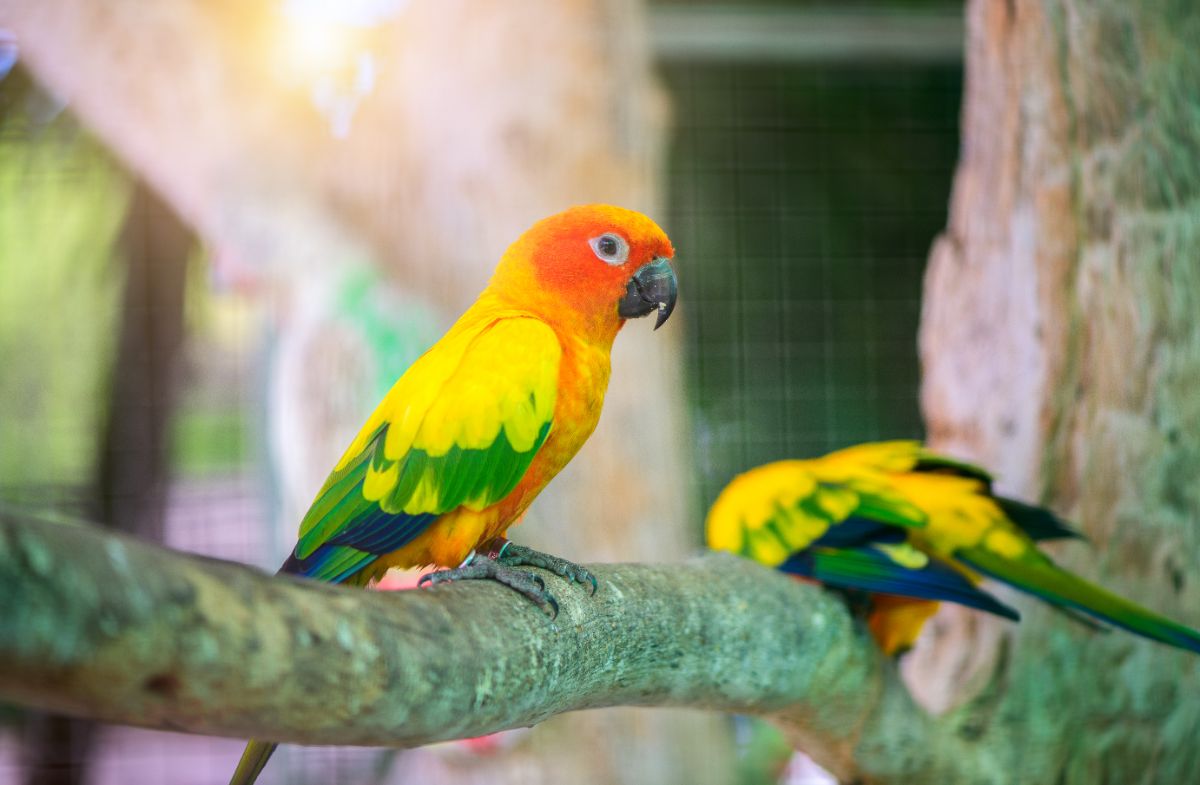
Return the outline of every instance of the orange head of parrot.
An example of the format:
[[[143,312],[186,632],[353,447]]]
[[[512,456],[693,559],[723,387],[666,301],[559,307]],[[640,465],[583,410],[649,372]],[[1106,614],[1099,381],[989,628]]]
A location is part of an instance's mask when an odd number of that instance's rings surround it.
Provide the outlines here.
[[[608,205],[577,206],[537,222],[510,247],[499,264],[490,286],[493,291],[555,324],[568,324],[603,334],[615,335],[625,320],[657,313],[656,328],[665,322],[673,310],[677,294],[676,278],[669,262],[675,253],[669,239],[658,225],[641,213]]]

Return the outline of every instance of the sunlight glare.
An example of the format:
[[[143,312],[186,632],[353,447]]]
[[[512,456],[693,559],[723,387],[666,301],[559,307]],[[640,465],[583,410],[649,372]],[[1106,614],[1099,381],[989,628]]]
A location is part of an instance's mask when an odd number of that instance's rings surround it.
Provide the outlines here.
[[[344,138],[349,134],[351,119],[362,99],[372,91],[375,83],[376,59],[373,50],[373,34],[385,24],[394,20],[408,4],[407,0],[282,0],[276,61],[282,82],[291,87],[303,89],[319,112],[325,116],[335,137]]]

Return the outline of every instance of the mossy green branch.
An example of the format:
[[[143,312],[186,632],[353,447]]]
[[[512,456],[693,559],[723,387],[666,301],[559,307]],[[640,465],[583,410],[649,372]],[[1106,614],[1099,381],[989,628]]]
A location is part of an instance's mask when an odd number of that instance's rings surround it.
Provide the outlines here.
[[[595,565],[602,586],[596,597],[548,576],[562,609],[555,621],[512,591],[486,582],[401,592],[369,592],[269,576],[243,566],[181,554],[91,527],[31,521],[0,513],[0,698],[97,720],[190,732],[314,744],[412,746],[534,724],[563,711],[618,705],[679,706],[769,716],[816,758],[840,774],[866,781],[968,781],[977,761],[913,704],[893,671],[835,598],[742,560],[713,554],[681,565]]]

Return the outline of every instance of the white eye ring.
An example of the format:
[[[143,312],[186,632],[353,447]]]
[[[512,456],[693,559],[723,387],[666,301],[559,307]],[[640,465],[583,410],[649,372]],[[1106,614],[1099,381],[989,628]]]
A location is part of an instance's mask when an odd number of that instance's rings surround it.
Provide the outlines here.
[[[629,248],[627,241],[618,234],[612,232],[603,234],[588,241],[597,258],[606,263],[614,266],[622,264],[628,260]]]

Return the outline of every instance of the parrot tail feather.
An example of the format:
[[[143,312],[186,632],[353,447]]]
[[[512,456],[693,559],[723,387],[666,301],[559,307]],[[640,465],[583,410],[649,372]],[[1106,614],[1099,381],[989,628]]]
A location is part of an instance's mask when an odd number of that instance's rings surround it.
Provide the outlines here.
[[[1057,567],[1047,559],[1043,561],[1019,561],[1004,558],[981,547],[974,547],[958,551],[955,557],[978,571],[1045,600],[1054,605],[1077,610],[1146,638],[1200,654],[1200,632],[1155,613]]]
[[[229,785],[253,785],[277,746],[276,743],[251,740],[247,745],[231,778]]]

